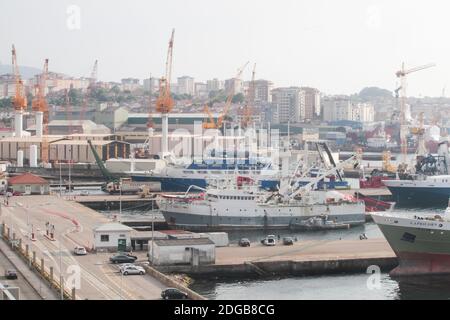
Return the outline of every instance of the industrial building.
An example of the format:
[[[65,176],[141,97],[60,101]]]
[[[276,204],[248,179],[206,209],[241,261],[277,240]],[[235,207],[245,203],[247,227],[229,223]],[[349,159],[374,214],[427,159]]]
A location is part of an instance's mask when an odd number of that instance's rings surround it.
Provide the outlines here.
[[[149,249],[149,260],[154,265],[191,265],[195,266],[198,265],[215,264],[215,245],[213,241],[208,238],[191,238],[189,239],[176,239],[158,240],[150,241],[148,245]]]
[[[42,160],[41,155],[42,146],[44,142],[48,144],[48,159],[50,163],[63,162],[70,162],[94,163],[95,159],[88,144],[88,140],[91,140],[93,146],[103,161],[112,158],[128,158],[130,154],[130,146],[128,143],[121,141],[121,137],[117,135],[107,134],[75,134],[66,136],[60,135],[47,135],[43,137],[32,136],[30,137],[11,137],[0,139],[0,159],[15,162],[18,166],[29,165],[36,168]]]
[[[53,120],[48,123],[48,134],[53,135],[67,135],[73,133],[96,134],[107,134],[111,133],[111,130],[103,124],[97,124],[90,120],[71,120],[73,121],[65,120]],[[36,134],[36,125],[33,125],[26,129],[29,132],[34,135]]]
[[[99,226],[93,230],[94,236],[94,250],[99,251],[105,250],[108,251],[129,251],[131,248],[131,236],[133,229],[125,225],[118,223],[112,222],[114,223],[107,223]]]
[[[36,194],[40,195],[49,194],[49,182],[41,177],[34,175],[30,173],[26,173],[21,175],[9,178],[7,183],[9,188],[13,190],[13,192],[19,192],[26,195],[36,195]]]
[[[194,127],[197,122],[200,126],[209,116],[205,113],[172,113],[168,115],[169,132],[178,129],[185,129],[192,133],[194,131]],[[149,113],[130,113],[127,120],[126,125],[127,127],[140,129],[147,131],[147,126],[149,119]],[[160,113],[154,113],[150,115],[154,130],[161,130],[162,126],[162,119]],[[220,114],[215,113],[211,115],[216,122],[220,115]]]

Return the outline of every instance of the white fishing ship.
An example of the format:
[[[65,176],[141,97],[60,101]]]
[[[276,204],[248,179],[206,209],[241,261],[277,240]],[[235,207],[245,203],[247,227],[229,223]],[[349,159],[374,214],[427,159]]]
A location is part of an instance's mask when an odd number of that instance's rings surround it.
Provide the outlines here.
[[[336,191],[316,190],[316,184],[325,177],[339,170],[342,166],[356,160],[354,156],[335,167],[322,173],[305,185],[296,180],[295,174],[284,183],[277,192],[271,192],[260,190],[256,186],[240,185],[229,181],[206,188],[192,186],[182,195],[162,195],[157,199],[160,210],[170,227],[194,230],[264,229],[281,229],[288,228],[293,224],[297,224],[303,220],[322,215],[327,215],[332,221],[354,225],[363,224],[365,220],[365,207],[364,202],[344,195]],[[202,193],[190,193],[195,189],[204,191]]]

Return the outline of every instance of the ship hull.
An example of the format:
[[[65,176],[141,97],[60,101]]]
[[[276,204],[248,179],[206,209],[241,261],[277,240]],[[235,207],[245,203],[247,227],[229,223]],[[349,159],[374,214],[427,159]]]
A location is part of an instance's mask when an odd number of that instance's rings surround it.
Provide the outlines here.
[[[351,209],[354,213],[349,213],[340,211],[335,213],[328,211],[324,205],[322,210],[315,208],[314,212],[308,207],[297,208],[297,214],[257,215],[250,216],[235,214],[213,215],[205,213],[203,214],[198,210],[186,210],[170,208],[161,205],[160,209],[166,221],[171,228],[184,229],[196,231],[231,230],[262,229],[288,229],[293,225],[300,223],[302,221],[321,214],[328,214],[329,220],[334,220],[338,223],[345,223],[351,225],[361,225],[365,222],[364,204],[357,210]]]
[[[392,197],[393,201],[395,201],[397,205],[407,206],[432,207],[445,207],[448,203],[450,195],[450,188],[440,187],[432,188],[434,187],[398,187],[388,186],[389,191],[392,193]]]
[[[410,218],[388,217],[381,215],[372,215],[375,222],[376,222],[398,258],[399,262],[398,266],[389,273],[393,276],[399,276],[441,274],[450,274],[450,226],[448,222],[420,220]]]

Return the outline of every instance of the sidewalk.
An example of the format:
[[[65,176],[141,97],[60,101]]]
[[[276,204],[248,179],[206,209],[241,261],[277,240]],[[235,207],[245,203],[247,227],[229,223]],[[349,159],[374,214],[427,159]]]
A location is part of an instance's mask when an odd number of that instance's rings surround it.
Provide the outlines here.
[[[3,239],[0,239],[0,250],[15,267],[16,269],[36,291],[44,300],[58,300],[57,295],[54,291],[50,289],[47,283],[42,279],[34,272],[30,268],[18,255],[18,254],[11,249],[5,242]]]

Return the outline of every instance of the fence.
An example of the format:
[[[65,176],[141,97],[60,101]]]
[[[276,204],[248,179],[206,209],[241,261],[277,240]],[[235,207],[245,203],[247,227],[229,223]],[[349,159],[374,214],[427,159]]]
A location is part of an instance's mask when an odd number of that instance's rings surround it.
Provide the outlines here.
[[[63,299],[68,300],[76,300],[75,288],[70,291],[64,286],[64,282],[63,278],[59,281],[54,278],[54,267],[46,267],[44,258],[40,258],[40,261],[36,255],[36,251],[32,251],[30,255],[30,249],[27,243],[24,247],[21,239],[16,237],[15,233],[11,234],[11,229],[5,223],[1,223],[1,238],[10,245],[13,250],[42,278],[48,283],[50,287],[60,293],[62,288],[62,293]]]

